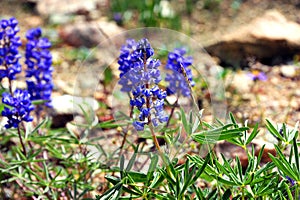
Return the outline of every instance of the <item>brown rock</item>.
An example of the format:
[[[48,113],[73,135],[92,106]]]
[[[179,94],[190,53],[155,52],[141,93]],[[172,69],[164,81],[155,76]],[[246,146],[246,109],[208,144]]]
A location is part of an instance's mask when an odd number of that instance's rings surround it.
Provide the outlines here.
[[[280,56],[282,57],[291,55],[300,52],[300,25],[295,22],[289,21],[280,13],[274,9],[266,12],[263,16],[254,20],[247,25],[236,30],[236,31],[226,35],[217,42],[206,47],[207,52],[219,57],[223,61],[234,66],[238,66],[247,58],[252,56],[259,60],[264,59],[269,59],[276,56]]]
[[[99,44],[107,39],[107,37],[111,37],[120,33],[124,31],[123,29],[117,26],[114,22],[110,22],[101,20],[101,21],[84,22],[80,22],[73,24],[72,24],[65,26],[61,29],[59,34],[62,39],[68,44],[72,46],[79,47],[79,46],[92,47],[99,45]]]
[[[89,1],[83,0],[62,0],[64,1],[58,0],[40,0],[38,1],[37,2],[37,9],[38,13],[44,16],[48,16],[54,14],[65,14],[80,13],[80,14],[89,12],[96,9],[98,4],[102,1],[100,0],[87,0]]]

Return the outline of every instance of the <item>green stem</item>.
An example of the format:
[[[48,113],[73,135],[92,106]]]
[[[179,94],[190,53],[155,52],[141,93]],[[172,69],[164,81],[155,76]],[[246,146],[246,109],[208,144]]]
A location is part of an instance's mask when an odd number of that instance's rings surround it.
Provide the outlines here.
[[[128,123],[125,131],[123,131],[124,133],[123,139],[120,147],[120,151],[119,155],[121,155],[126,141],[128,134],[129,125]],[[133,114],[133,106],[131,106],[130,111],[129,117],[132,118]],[[128,94],[130,98],[131,99],[130,95]]]
[[[192,100],[193,104],[193,108],[195,111],[197,117],[198,117],[200,123],[201,129],[202,127],[202,119],[201,119],[199,107],[198,108],[197,102],[193,94],[192,87],[186,73],[184,66],[180,63],[181,69],[184,76],[186,82],[189,88],[190,92],[190,96]]]
[[[23,141],[21,134],[20,127],[17,128],[20,142],[22,146],[23,152],[26,158],[27,154],[26,149],[24,144]]]
[[[178,96],[177,98],[173,105],[172,104],[172,108],[167,122],[165,127],[168,128],[168,127],[170,123],[170,121],[174,113],[176,107],[178,107]]]

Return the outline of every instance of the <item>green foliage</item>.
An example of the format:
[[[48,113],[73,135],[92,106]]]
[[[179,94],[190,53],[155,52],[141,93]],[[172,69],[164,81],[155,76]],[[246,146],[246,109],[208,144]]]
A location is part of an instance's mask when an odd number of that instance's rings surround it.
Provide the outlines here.
[[[135,15],[138,15],[138,20],[141,26],[152,27],[166,27],[178,30],[181,28],[181,19],[179,15],[175,12],[166,0],[163,4],[161,0],[112,0],[110,6],[111,4],[111,9],[112,13],[117,14],[121,14],[121,20],[125,22],[125,23],[129,23],[130,21],[135,20]]]
[[[25,156],[19,145],[9,146],[9,153],[3,153],[0,162],[1,187],[15,183],[24,188],[24,194],[28,196],[34,195],[44,199],[59,199],[63,194],[72,199],[91,199],[90,192],[96,190],[97,186],[93,181],[93,177],[100,173],[105,173],[108,188],[100,195],[95,196],[96,200],[109,199],[280,199],[295,198],[299,196],[300,168],[298,145],[298,126],[291,130],[287,129],[285,124],[280,131],[269,121],[267,121],[267,128],[283,145],[274,145],[277,155],[269,155],[273,162],[261,163],[264,147],[256,154],[254,147],[249,146],[258,133],[258,125],[252,128],[238,124],[232,114],[230,114],[230,121],[227,125],[219,121],[211,125],[200,120],[191,113],[187,115],[181,108],[180,117],[182,127],[173,132],[167,128],[165,131],[168,144],[180,147],[180,137],[175,133],[187,133],[188,138],[192,138],[201,146],[209,146],[207,155],[187,154],[184,162],[180,162],[178,157],[171,158],[168,154],[161,155],[154,153],[148,153],[149,165],[141,172],[134,169],[139,154],[143,152],[140,145],[132,144],[135,151],[129,160],[125,159],[124,155],[119,156],[119,167],[111,167],[108,162],[118,157],[115,152],[110,155],[100,146],[92,141],[102,140],[100,138],[88,139],[68,129],[50,130],[50,120],[46,119],[29,132],[22,134],[30,149]],[[215,143],[220,140],[225,140],[244,148],[247,158],[248,165],[243,165],[239,157],[227,158],[222,153],[218,157],[209,144]],[[110,121],[94,125],[92,120],[88,119],[88,112],[85,112],[88,124],[79,124],[81,128],[86,128],[83,132],[95,128],[114,128],[127,125]],[[15,130],[1,133],[1,147],[6,146],[18,136]],[[102,163],[86,150],[86,146],[94,146],[105,159]],[[288,157],[282,152],[289,147],[290,152]],[[168,164],[162,165],[161,158]],[[287,180],[295,180],[293,184]]]

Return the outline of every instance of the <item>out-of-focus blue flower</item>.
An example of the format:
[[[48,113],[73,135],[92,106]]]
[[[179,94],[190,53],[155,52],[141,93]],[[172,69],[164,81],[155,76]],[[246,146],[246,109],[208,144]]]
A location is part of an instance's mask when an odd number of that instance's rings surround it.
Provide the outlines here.
[[[290,183],[293,187],[295,184],[295,180],[294,180],[288,176],[286,176],[286,178]]]
[[[9,19],[2,19],[0,22],[0,82],[3,78],[7,77],[10,80],[14,80],[16,75],[17,74],[21,72],[21,63],[20,65],[19,60],[21,57],[20,53],[19,55],[18,47],[21,46],[21,42],[20,37],[16,35],[19,31],[18,22],[15,18],[11,18]]]
[[[255,70],[251,71],[251,72],[247,74],[249,78],[253,80],[254,81],[259,81],[257,80],[262,81],[266,81],[267,79],[267,77],[265,73],[257,70]]]
[[[52,76],[53,67],[52,66],[52,56],[49,50],[51,46],[50,41],[46,38],[42,38],[42,32],[41,28],[37,28],[28,30],[26,36],[27,40],[25,58],[26,58],[25,63],[27,66],[26,73],[27,81],[26,79],[28,90],[31,96],[31,100],[44,100],[46,106],[51,107],[51,95],[53,87]]]
[[[177,48],[172,52],[168,53],[168,58],[166,66],[166,69],[171,70],[171,71],[172,72],[167,74],[165,79],[168,83],[169,81],[169,86],[167,87],[167,91],[168,95],[175,94],[186,96],[189,96],[191,92],[183,72],[182,67],[184,68],[187,78],[189,81],[191,86],[194,86],[195,84],[193,80],[192,72],[189,66],[192,65],[193,60],[191,56],[185,57],[183,56],[187,53],[186,52],[185,48]]]
[[[3,93],[2,96],[2,103],[5,104],[4,110],[2,112],[2,116],[4,116],[8,118],[7,124],[4,126],[8,129],[12,127],[16,128],[18,127],[20,122],[24,121],[28,122],[33,120],[33,116],[30,116],[30,112],[34,109],[34,107],[31,102],[30,97],[30,95],[26,90],[24,91],[20,89],[16,89],[14,92],[13,97],[11,94],[7,93]]]
[[[137,108],[140,112],[138,120],[133,123],[136,130],[140,131],[144,129],[144,125],[148,123],[151,120],[154,126],[156,126],[160,123],[166,122],[168,118],[164,113],[163,107],[166,96],[166,92],[162,90],[157,86],[161,79],[160,70],[158,69],[161,64],[160,61],[152,58],[154,51],[147,39],[142,39],[137,42],[132,39],[126,40],[126,45],[122,46],[120,55],[118,63],[119,65],[119,70],[121,71],[119,84],[122,86],[121,91],[131,93],[133,97],[130,101],[130,105]]]
[[[122,25],[123,23],[123,18],[122,13],[117,12],[113,14],[113,18],[115,22],[119,25]]]

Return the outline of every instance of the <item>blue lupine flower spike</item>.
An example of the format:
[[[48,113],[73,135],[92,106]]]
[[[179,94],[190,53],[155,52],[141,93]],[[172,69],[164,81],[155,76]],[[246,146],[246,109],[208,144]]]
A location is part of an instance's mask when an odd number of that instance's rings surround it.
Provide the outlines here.
[[[26,81],[31,100],[42,100],[46,102],[44,103],[47,107],[51,107],[51,95],[53,87],[52,76],[53,69],[52,64],[52,56],[49,50],[51,46],[50,41],[46,38],[42,38],[42,32],[41,28],[37,28],[28,30],[26,36],[27,40],[25,58],[25,64],[27,65],[26,74],[27,79]]]
[[[193,61],[192,57],[188,56],[189,57],[185,57],[183,56],[187,53],[186,52],[185,48],[177,48],[172,52],[168,53],[168,58],[166,66],[166,69],[171,70],[171,71],[172,72],[167,74],[165,79],[169,84],[168,88],[167,86],[167,91],[168,95],[177,94],[178,96],[182,95],[186,97],[191,95],[191,93],[189,85],[189,83],[192,88],[195,84],[193,80],[192,72],[189,66],[191,66]]]
[[[165,114],[163,108],[164,104],[164,100],[167,96],[165,91],[161,90],[158,86],[158,83],[161,81],[160,70],[158,69],[161,64],[160,61],[152,58],[154,51],[147,39],[142,39],[137,42],[133,39],[129,39],[126,43],[121,49],[121,51],[118,63],[119,65],[119,70],[121,71],[119,84],[122,86],[121,91],[131,93],[133,97],[130,101],[130,105],[137,108],[140,112],[137,120],[133,124],[136,130],[140,131],[144,130],[144,125],[150,123],[150,120],[155,127],[161,123],[165,122],[169,119]]]
[[[15,79],[17,74],[21,72],[21,65],[19,61],[21,57],[20,53],[19,55],[18,47],[21,46],[21,42],[20,37],[16,35],[19,31],[18,22],[15,18],[14,18],[7,19],[2,19],[0,22],[0,80],[1,82],[3,78],[7,77],[10,81]],[[12,94],[11,84],[10,86],[10,91]]]
[[[29,122],[33,120],[33,116],[30,116],[30,112],[34,109],[34,107],[31,102],[30,97],[30,95],[26,90],[16,89],[13,95],[12,95],[8,93],[3,93],[2,96],[2,102],[5,106],[3,111],[2,112],[2,116],[6,116],[8,120],[6,125],[4,127],[8,129],[12,127],[17,128],[19,127],[19,125],[22,121]]]

